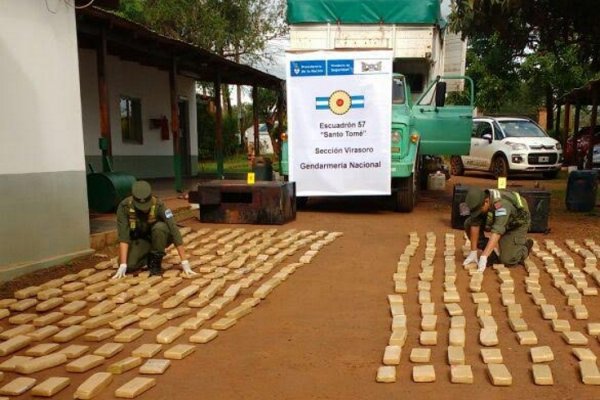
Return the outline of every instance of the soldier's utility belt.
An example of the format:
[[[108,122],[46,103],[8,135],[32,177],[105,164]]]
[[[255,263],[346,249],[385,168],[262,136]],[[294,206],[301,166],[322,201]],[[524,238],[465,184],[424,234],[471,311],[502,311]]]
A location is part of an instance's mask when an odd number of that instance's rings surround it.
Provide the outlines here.
[[[139,228],[139,227],[129,231],[130,239],[132,240],[145,239],[149,239],[151,238],[150,231],[145,232],[140,229]]]

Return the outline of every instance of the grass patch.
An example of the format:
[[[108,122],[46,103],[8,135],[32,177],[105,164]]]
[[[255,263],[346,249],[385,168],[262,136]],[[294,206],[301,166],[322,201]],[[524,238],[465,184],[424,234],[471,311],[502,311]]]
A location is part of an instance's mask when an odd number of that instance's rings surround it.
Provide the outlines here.
[[[224,173],[244,173],[252,171],[251,163],[248,159],[246,154],[238,154],[225,158],[224,163]],[[198,162],[198,169],[200,173],[217,173],[217,164],[216,160],[204,160]],[[277,162],[273,162],[273,171],[279,171],[279,166]],[[276,159],[273,154],[269,154],[264,156],[272,160]]]

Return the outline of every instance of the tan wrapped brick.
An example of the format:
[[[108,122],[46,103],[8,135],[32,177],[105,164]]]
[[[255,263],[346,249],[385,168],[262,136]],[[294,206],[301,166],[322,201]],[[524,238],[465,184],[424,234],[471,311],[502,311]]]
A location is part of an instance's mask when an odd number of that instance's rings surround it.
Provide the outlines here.
[[[0,333],[0,339],[5,340],[12,338],[19,335],[25,335],[32,332],[36,329],[33,324],[24,324],[18,326],[14,328],[9,329]]]
[[[389,341],[389,345],[394,345],[402,347],[405,343],[407,338],[407,329],[405,328],[399,328],[395,330],[394,330],[391,335]]]
[[[554,360],[554,356],[552,351],[549,346],[541,346],[539,347],[534,347],[530,349],[530,355],[533,363],[540,363],[549,362]]]
[[[53,341],[60,343],[64,343],[72,340],[86,333],[86,327],[79,325],[74,325],[64,329],[58,333],[53,336]]]
[[[12,356],[12,357],[5,361],[0,364],[0,371],[10,372],[14,372],[16,367],[18,364],[32,360],[32,357],[28,356]]]
[[[60,312],[52,312],[39,317],[38,317],[33,320],[33,325],[37,327],[41,327],[52,324],[61,320],[64,316],[64,314]]]
[[[416,363],[426,363],[430,361],[431,355],[431,349],[427,348],[413,348],[411,351],[410,356],[409,358],[411,362]]]
[[[580,361],[579,364],[582,382],[587,385],[600,385],[600,372],[597,365],[595,361]]]
[[[183,328],[175,326],[171,326],[164,329],[164,330],[157,334],[156,339],[157,343],[166,344],[170,344],[186,332]]]
[[[13,325],[21,325],[28,324],[38,317],[38,314],[34,313],[20,313],[10,317],[8,320],[9,323]]]
[[[107,328],[101,328],[94,331],[85,334],[84,336],[84,340],[86,341],[95,342],[99,342],[107,339],[115,335],[117,331],[115,329]]]
[[[29,298],[37,296],[37,292],[38,293],[43,290],[41,287],[37,286],[32,286],[19,290],[13,293],[15,298],[20,300]]]
[[[537,337],[534,331],[521,331],[523,332],[518,332],[516,333],[519,344],[524,345],[537,345],[538,341]]]
[[[496,348],[491,348],[493,349],[480,349],[481,356],[484,363],[487,364],[502,364],[503,362],[503,358],[501,352],[501,350]]]
[[[164,357],[167,359],[171,359],[180,360],[186,357],[195,351],[195,346],[191,345],[183,344],[179,344],[172,347],[164,352]]]
[[[153,330],[168,322],[168,319],[163,315],[154,315],[144,320],[139,323],[139,327],[145,330]]]
[[[38,357],[46,355],[56,351],[60,348],[60,345],[55,343],[47,343],[43,344],[39,344],[26,350],[25,355],[34,357]]]
[[[144,319],[146,319],[160,312],[160,310],[156,308],[145,308],[141,310],[136,314],[141,318]]]
[[[154,378],[136,377],[120,387],[115,391],[115,397],[120,398],[127,398],[131,399],[136,397],[147,391],[156,385],[156,382]]]
[[[463,347],[459,346],[449,346],[448,349],[448,361],[449,365],[461,365],[465,364],[465,356]]]
[[[472,370],[470,365],[451,365],[451,382],[459,384],[472,384],[474,380]]]
[[[163,346],[160,344],[142,344],[137,348],[132,351],[132,356],[136,357],[147,358],[151,358],[155,355],[161,350]]]
[[[466,325],[466,320],[464,316],[455,316],[450,318],[450,328],[452,329],[456,328],[460,328],[464,329]]]
[[[483,328],[480,330],[479,341],[482,345],[487,347],[496,346],[499,342],[497,335],[496,329],[490,328]]]
[[[182,328],[188,330],[196,330],[200,328],[205,321],[205,319],[197,317],[193,317],[188,319],[179,325]]]
[[[89,350],[89,346],[79,345],[69,345],[69,346],[62,349],[58,351],[58,352],[66,355],[68,359],[74,359],[79,357],[86,353]]]
[[[576,331],[565,331],[567,332],[562,332],[561,336],[566,343],[570,345],[583,346],[587,345],[588,341],[587,337],[580,332]]]
[[[89,318],[83,322],[82,321],[82,326],[88,329],[94,329],[110,323],[112,321],[118,319],[118,315],[111,313],[106,313],[108,314],[101,315],[91,318]]]
[[[494,386],[508,386],[512,385],[512,376],[504,364],[487,364],[488,375],[489,375],[491,382]]]
[[[134,303],[140,306],[145,306],[154,302],[160,300],[160,295],[159,295],[155,293],[148,293],[144,295],[143,295],[132,300],[133,302]]]
[[[33,387],[37,383],[36,379],[28,377],[18,377],[7,384],[0,388],[0,394],[2,395],[17,396],[22,394],[26,392]]]
[[[192,310],[188,307],[181,307],[173,309],[172,309],[168,311],[163,314],[168,320],[172,320],[186,315],[190,314]]]
[[[96,396],[112,382],[113,378],[113,374],[109,372],[99,372],[91,376],[79,386],[76,390],[74,394],[74,399],[79,399],[86,400],[94,398]]]
[[[139,372],[142,374],[148,374],[153,375],[164,374],[171,364],[171,360],[159,359],[149,359],[141,366]]]
[[[521,318],[512,318],[510,319],[509,320],[509,325],[513,331],[514,332],[528,331],[528,326],[525,321]]]
[[[26,298],[28,299],[21,300],[17,302],[12,304],[9,306],[10,310],[16,311],[18,312],[22,312],[38,304],[38,300],[33,298]]]
[[[86,372],[96,367],[101,365],[105,362],[105,358],[98,355],[91,354],[89,355],[85,355],[68,363],[65,368],[67,372],[81,373]]]
[[[141,318],[143,318],[138,315],[134,314],[136,311],[138,307],[136,304],[130,303],[123,303],[125,304],[121,304],[111,312],[113,313],[120,317],[132,316],[136,316],[141,319]]]
[[[436,378],[434,369],[433,365],[423,365],[421,366],[413,366],[413,371],[412,373],[413,381],[419,383],[425,383],[434,382]]]
[[[106,343],[101,346],[92,352],[95,355],[101,356],[106,359],[111,358],[121,352],[124,348],[124,344],[120,343]]]
[[[113,329],[117,330],[121,330],[128,326],[137,322],[141,320],[142,319],[138,316],[134,314],[130,314],[123,317],[117,320],[113,321],[112,320],[109,324]]]
[[[110,312],[116,308],[117,306],[113,301],[109,300],[105,300],[90,308],[89,312],[87,313],[92,317],[93,317],[105,314]]]
[[[107,371],[113,374],[121,374],[139,366],[142,364],[142,357],[128,357],[119,361],[108,366]]]
[[[402,348],[399,346],[386,346],[383,358],[383,364],[386,365],[397,365],[400,363],[401,351]]]
[[[120,343],[127,343],[131,342],[135,340],[143,335],[144,331],[143,329],[132,328],[128,328],[117,334],[113,339],[114,341]]]
[[[67,355],[60,353],[56,353],[36,358],[26,362],[20,363],[15,366],[15,372],[23,374],[30,374],[61,365],[67,362]]]
[[[71,315],[76,313],[86,307],[87,303],[86,301],[81,300],[77,300],[66,304],[60,308],[60,312],[65,313],[63,314]]]
[[[553,379],[552,373],[549,365],[543,364],[534,364],[532,367],[533,378],[536,385],[541,385],[545,386],[554,384]]]
[[[558,315],[556,309],[554,305],[546,304],[542,304],[540,310],[541,308],[542,317],[547,320],[557,319]]]
[[[67,293],[63,295],[63,298],[66,302],[83,301],[89,296],[89,292],[86,290],[81,290],[75,292]]]
[[[231,327],[237,323],[237,320],[233,318],[226,317],[218,320],[211,325],[212,328],[218,330],[225,330]]]
[[[72,292],[80,290],[85,289],[86,285],[85,283],[81,282],[71,282],[62,286],[61,289],[64,292]]]
[[[591,350],[586,348],[572,348],[572,350],[573,354],[577,357],[579,361],[593,361],[595,362],[597,358]]]
[[[420,344],[423,345],[437,345],[437,331],[423,331],[425,332],[421,332],[419,339]]]
[[[219,312],[219,310],[217,307],[209,305],[197,312],[197,317],[203,318],[207,320],[211,318]]]
[[[38,292],[37,295],[37,299],[41,301],[46,301],[52,298],[55,298],[60,296],[64,293],[61,289],[55,288],[48,288],[50,289],[45,289]]]
[[[18,335],[1,343],[0,344],[0,356],[5,356],[14,353],[27,346],[31,343],[33,339],[31,337],[23,335]]]
[[[382,383],[392,383],[396,381],[396,368],[393,366],[380,366],[378,369],[376,377],[376,381]]]
[[[86,316],[76,315],[74,316],[70,316],[58,322],[57,325],[60,327],[68,327],[74,325],[79,325],[83,323],[88,317]]]
[[[204,344],[209,342],[217,337],[218,333],[218,331],[211,329],[202,329],[191,336],[190,336],[189,340],[191,343],[195,343]]]
[[[70,385],[70,378],[64,377],[50,377],[41,383],[32,388],[31,394],[34,396],[45,397],[51,397],[58,393]]]

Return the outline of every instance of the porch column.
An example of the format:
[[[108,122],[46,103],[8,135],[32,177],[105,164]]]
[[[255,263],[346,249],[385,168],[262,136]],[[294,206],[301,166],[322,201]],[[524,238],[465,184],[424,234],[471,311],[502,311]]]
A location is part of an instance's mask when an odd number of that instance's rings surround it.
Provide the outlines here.
[[[107,49],[106,28],[102,27],[100,31],[100,35],[98,39],[96,53],[99,103],[100,129],[100,134],[101,138],[104,143],[100,146],[102,150],[102,172],[110,172],[112,168],[112,149],[111,130],[110,117],[109,98],[107,76]]]
[[[253,86],[252,89],[253,124],[254,142],[254,153],[256,159],[260,154],[259,128],[258,113],[258,90],[257,86]]]
[[[221,83],[221,76],[219,72],[217,72],[216,79],[214,83],[214,89],[215,95],[214,99],[216,107],[216,117],[215,136],[215,140],[217,168],[217,179],[224,179],[224,169],[223,148],[222,125]]]
[[[578,151],[577,146],[577,141],[579,137],[580,121],[581,104],[579,103],[579,99],[577,96],[576,100],[574,120],[574,134],[573,132],[574,140],[574,153],[575,151],[574,159],[575,165],[577,165],[579,169],[582,169],[583,167],[581,160],[581,156]]]
[[[169,74],[170,101],[171,105],[171,127],[173,142],[173,156],[175,185],[175,189],[178,193],[183,191],[182,166],[182,159],[180,145],[180,127],[177,94],[176,71],[177,73],[177,61],[173,57]]]
[[[283,93],[280,89],[277,92],[278,96],[277,97],[277,114],[278,130],[275,132],[278,132],[278,137],[275,138],[276,148],[276,155],[278,159],[279,165],[279,171],[281,171],[281,160],[282,156],[281,151],[282,145],[281,136],[284,131],[283,124],[284,104]]]

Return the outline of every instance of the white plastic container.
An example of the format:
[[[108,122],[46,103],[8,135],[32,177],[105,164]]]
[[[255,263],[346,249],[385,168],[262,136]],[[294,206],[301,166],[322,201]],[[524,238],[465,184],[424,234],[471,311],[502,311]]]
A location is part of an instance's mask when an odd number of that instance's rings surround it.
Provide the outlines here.
[[[437,173],[430,174],[428,175],[427,188],[428,190],[437,191],[441,191],[445,190],[445,185],[446,179],[445,174],[439,171],[435,172]]]

